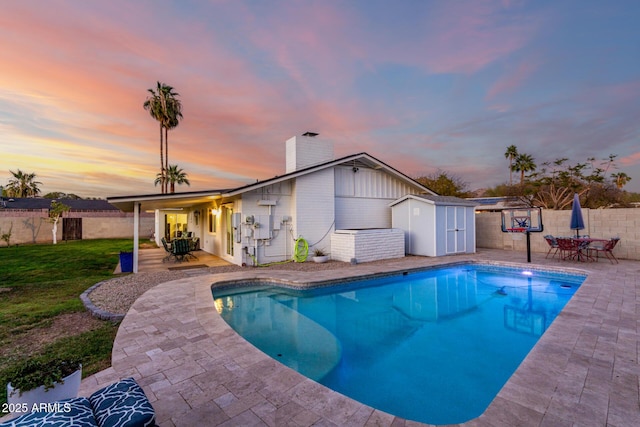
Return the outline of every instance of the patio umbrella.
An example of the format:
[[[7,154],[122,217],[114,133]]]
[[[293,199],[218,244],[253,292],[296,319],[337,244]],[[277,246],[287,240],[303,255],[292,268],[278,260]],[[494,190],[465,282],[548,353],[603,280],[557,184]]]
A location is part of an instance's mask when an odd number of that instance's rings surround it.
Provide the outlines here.
[[[576,230],[576,237],[579,237],[579,230],[583,230],[585,228],[580,205],[579,197],[577,193],[575,193],[573,203],[571,215],[570,228]]]

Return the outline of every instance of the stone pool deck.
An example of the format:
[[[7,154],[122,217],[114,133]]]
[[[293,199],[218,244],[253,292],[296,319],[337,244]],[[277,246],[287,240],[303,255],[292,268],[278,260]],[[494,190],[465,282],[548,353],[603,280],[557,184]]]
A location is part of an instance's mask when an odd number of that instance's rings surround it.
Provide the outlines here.
[[[158,285],[138,299],[122,321],[113,348],[112,367],[82,380],[81,395],[88,395],[102,386],[129,376],[136,378],[154,406],[159,426],[419,426],[424,424],[401,419],[362,404],[314,382],[268,357],[241,338],[218,315],[212,299],[211,286],[219,281],[270,278],[300,283],[397,271],[469,260],[569,269],[588,273],[588,278],[481,417],[461,425],[467,426],[640,426],[639,376],[639,306],[640,262],[634,261],[577,263],[544,258],[544,254],[532,254],[532,264],[526,264],[526,253],[481,249],[477,254],[435,258],[413,257],[311,272],[250,269],[231,273],[198,275]]]

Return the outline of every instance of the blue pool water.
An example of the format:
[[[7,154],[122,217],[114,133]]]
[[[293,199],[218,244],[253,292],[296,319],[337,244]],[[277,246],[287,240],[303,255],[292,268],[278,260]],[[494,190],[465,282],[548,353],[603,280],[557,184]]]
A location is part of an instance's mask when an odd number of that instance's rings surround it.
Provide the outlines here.
[[[326,386],[370,406],[407,419],[436,424],[460,423],[481,415],[492,400],[584,280],[586,276],[469,264],[302,291],[272,286],[256,286],[214,290],[216,308],[227,323],[248,341],[275,359]]]

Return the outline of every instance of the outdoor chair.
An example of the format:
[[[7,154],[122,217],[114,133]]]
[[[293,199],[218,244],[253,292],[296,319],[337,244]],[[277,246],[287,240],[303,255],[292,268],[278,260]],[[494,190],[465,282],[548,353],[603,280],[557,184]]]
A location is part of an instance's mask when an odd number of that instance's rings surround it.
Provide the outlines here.
[[[599,257],[599,253],[604,253],[605,257],[610,260],[612,264],[619,262],[613,253],[613,250],[617,244],[620,238],[611,238],[610,240],[601,242],[594,242],[588,247],[589,255],[591,252],[595,252],[595,257],[597,262]]]
[[[578,241],[572,238],[568,238],[558,237],[556,240],[558,245],[558,249],[560,253],[560,258],[563,260],[569,259],[573,259],[579,256],[580,246]]]
[[[549,245],[549,249],[545,258],[548,258],[548,255],[553,251],[552,259],[558,253],[559,249],[558,243],[556,239],[551,235],[545,235],[544,238],[548,244]]]
[[[161,239],[164,249],[167,254],[163,259],[163,263],[171,259],[172,257],[175,258],[175,254],[172,251],[172,249],[169,243],[167,243],[166,238],[162,237]]]
[[[171,250],[177,261],[181,261],[188,260],[189,256],[197,259],[194,255],[191,254],[191,239],[177,239],[173,241]]]
[[[200,240],[198,237],[192,237],[194,238],[190,239],[190,247],[191,251],[195,251],[199,250],[199,246]]]

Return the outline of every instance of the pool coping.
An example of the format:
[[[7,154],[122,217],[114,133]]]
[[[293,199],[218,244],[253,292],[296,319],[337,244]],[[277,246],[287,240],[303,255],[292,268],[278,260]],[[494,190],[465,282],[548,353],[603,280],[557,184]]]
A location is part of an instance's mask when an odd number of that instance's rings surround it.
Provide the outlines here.
[[[105,384],[129,376],[137,378],[155,407],[160,426],[189,425],[241,425],[254,423],[275,426],[291,423],[301,425],[429,425],[401,419],[362,404],[325,387],[280,364],[251,345],[233,331],[215,311],[211,289],[215,284],[231,280],[272,279],[298,284],[349,278],[365,275],[398,273],[411,268],[394,263],[313,273],[319,279],[308,281],[309,272],[285,271],[251,271],[197,276],[160,284],[139,298],[123,320],[114,343],[112,367],[83,382],[83,394],[87,394]],[[512,262],[513,252],[484,250],[474,255],[421,260],[431,268],[445,264],[475,262],[509,266],[551,268],[588,274],[586,280],[482,415],[461,425],[473,426],[552,425],[609,425],[618,426],[639,424],[638,397],[637,274],[637,262],[623,261],[618,265],[593,263],[567,268],[568,264],[536,257],[536,264]]]

